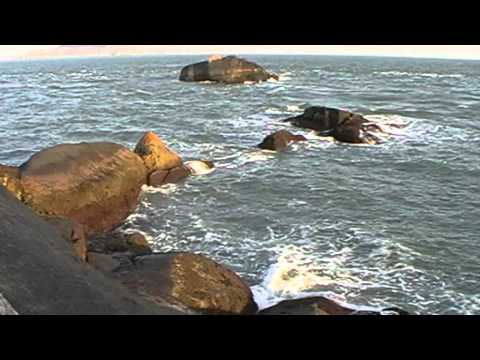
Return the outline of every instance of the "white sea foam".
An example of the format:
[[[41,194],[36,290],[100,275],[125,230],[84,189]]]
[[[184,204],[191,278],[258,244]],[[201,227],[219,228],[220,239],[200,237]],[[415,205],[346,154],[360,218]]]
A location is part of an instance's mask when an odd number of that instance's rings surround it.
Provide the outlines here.
[[[146,185],[142,185],[142,191],[145,193],[161,193],[167,195],[174,193],[178,190],[178,186],[175,184],[166,184],[160,187],[154,187]]]
[[[215,171],[215,167],[213,168],[209,168],[208,165],[201,161],[187,161],[189,162],[185,162],[185,166],[186,166],[192,171],[192,175],[197,176],[206,175],[211,173]]]
[[[288,105],[287,107],[287,111],[290,112],[301,112],[301,110],[299,106],[293,105]]]
[[[415,76],[419,77],[438,78],[462,78],[465,76],[461,74],[450,74],[428,73],[417,73],[413,72],[393,71],[383,71],[381,72],[374,72],[375,75],[390,76]]]

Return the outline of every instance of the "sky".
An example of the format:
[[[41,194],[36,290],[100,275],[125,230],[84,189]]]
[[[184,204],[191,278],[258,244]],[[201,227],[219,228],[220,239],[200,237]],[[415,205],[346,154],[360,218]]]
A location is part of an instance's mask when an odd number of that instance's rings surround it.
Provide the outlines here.
[[[480,45],[139,45],[135,48],[143,49],[141,51],[163,54],[173,54],[177,53],[186,54],[205,54],[218,53],[241,54],[259,54],[263,53],[268,54],[308,54],[331,55],[352,55],[375,56],[398,56],[455,59],[469,59],[480,60]],[[43,50],[54,50],[61,45],[0,45],[0,59],[21,58],[29,55],[32,51]],[[132,46],[126,45],[127,48]],[[118,48],[122,46],[114,46]]]

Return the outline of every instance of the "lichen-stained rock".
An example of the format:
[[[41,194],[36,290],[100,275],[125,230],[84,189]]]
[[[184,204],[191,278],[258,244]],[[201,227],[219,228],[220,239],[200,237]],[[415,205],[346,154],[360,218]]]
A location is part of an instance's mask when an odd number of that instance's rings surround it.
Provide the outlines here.
[[[23,195],[23,188],[21,184],[20,173],[19,168],[11,166],[0,165],[0,186],[4,186],[8,190],[18,199],[21,200]]]
[[[167,171],[174,168],[182,166],[182,158],[167,146],[164,141],[153,132],[147,132],[139,141],[134,151],[142,158],[147,168],[149,174],[157,170],[165,170]]]
[[[192,64],[185,67],[181,70],[180,81],[192,82],[209,81],[232,84],[236,83],[255,82],[266,81],[270,79],[274,79],[278,80],[278,76],[265,70],[263,67],[253,62],[234,56],[229,56],[225,57],[219,56],[210,57],[208,61]]]
[[[135,258],[133,264],[120,267],[114,273],[126,286],[149,299],[161,302],[166,301],[205,314],[254,314],[258,309],[253,299],[253,295],[248,285],[232,271],[221,265],[203,256],[189,253],[169,253],[165,254],[156,254]]]
[[[46,149],[34,155],[24,164],[20,168],[21,178],[24,191],[23,201],[41,215],[65,217],[84,225],[87,236],[98,233],[108,232],[120,225],[136,208],[141,188],[147,182],[147,170],[142,160],[138,155],[118,144],[104,142],[98,143],[65,144]]]

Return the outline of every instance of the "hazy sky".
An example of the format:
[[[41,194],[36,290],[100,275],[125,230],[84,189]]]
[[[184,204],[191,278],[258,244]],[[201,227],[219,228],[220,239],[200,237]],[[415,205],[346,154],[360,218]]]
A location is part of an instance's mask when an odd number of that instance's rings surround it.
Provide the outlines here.
[[[228,53],[237,54],[254,53],[317,54],[348,55],[400,56],[415,57],[449,58],[464,59],[480,59],[480,45],[189,45],[166,45],[162,46],[156,45],[139,45],[138,47],[147,49],[155,49],[155,52],[162,53],[190,53],[194,54],[205,53]],[[56,48],[60,45],[0,45],[0,58],[14,58],[21,57],[33,50],[47,50]]]

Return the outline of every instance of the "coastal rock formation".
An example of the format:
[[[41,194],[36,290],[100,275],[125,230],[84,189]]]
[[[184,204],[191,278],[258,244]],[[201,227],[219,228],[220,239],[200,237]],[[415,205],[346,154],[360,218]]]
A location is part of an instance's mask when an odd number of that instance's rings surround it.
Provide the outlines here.
[[[265,81],[269,79],[274,79],[278,80],[278,76],[265,70],[264,68],[257,64],[235,56],[226,56],[228,57],[215,56],[206,61],[186,66],[181,70],[180,81],[194,82],[203,81],[211,81],[232,84],[237,83]]]
[[[42,219],[51,225],[58,233],[61,237],[69,243],[72,244],[76,254],[81,260],[86,261],[87,259],[87,240],[84,227],[80,224],[72,220],[65,218],[44,216]]]
[[[158,170],[153,172],[149,177],[148,184],[151,186],[159,187],[160,186],[171,183],[176,183],[186,178],[191,175],[191,173],[188,168],[183,165],[170,170]]]
[[[304,136],[300,135],[295,135],[286,130],[281,130],[267,136],[257,147],[261,149],[275,151],[282,151],[286,149],[293,142],[305,141],[307,140]]]
[[[137,154],[142,158],[149,173],[158,170],[163,170],[167,171],[177,167],[182,166],[182,160],[180,156],[170,149],[168,147],[162,139],[153,132],[147,132],[139,141],[134,151]]]
[[[20,175],[20,170],[16,167],[0,165],[0,186],[6,187],[17,199],[21,199],[23,195],[23,188],[21,184]]]
[[[313,298],[308,298],[283,301],[276,305],[267,309],[260,311],[258,315],[381,315],[380,311],[357,310],[344,307],[334,301],[324,297],[311,297]],[[408,315],[407,312],[397,309],[386,309],[381,312],[403,315]]]
[[[119,278],[127,287],[152,300],[165,301],[205,314],[254,314],[258,309],[253,299],[253,295],[248,285],[232,271],[203,256],[189,253],[169,253],[167,254],[157,254],[135,258],[132,264],[118,268],[115,272],[115,276]]]
[[[170,307],[155,303],[130,292],[120,284],[106,277],[77,258],[71,245],[61,238],[55,229],[18,200],[4,188],[0,186],[0,293],[17,313],[27,315],[82,315],[159,314],[171,315],[183,313]]]
[[[132,256],[145,255],[153,253],[150,246],[144,235],[136,232],[134,233],[127,233],[115,232],[96,236],[88,240],[88,251],[105,254],[128,253]]]
[[[134,210],[138,202],[138,197],[142,186],[147,182],[147,171],[141,158],[121,145],[103,142],[60,145],[41,151],[20,167],[21,179],[24,191],[23,198],[24,202],[41,215],[64,217],[75,221],[84,226],[87,237],[93,234],[108,232],[121,224]]]
[[[315,106],[306,109],[302,115],[286,119],[284,122],[289,122],[293,125],[301,128],[305,128],[315,130],[319,135],[332,136],[338,141],[350,143],[361,143],[376,144],[380,142],[379,138],[375,136],[372,132],[381,131],[381,129],[378,125],[374,124],[362,116],[351,112],[332,108]]]

